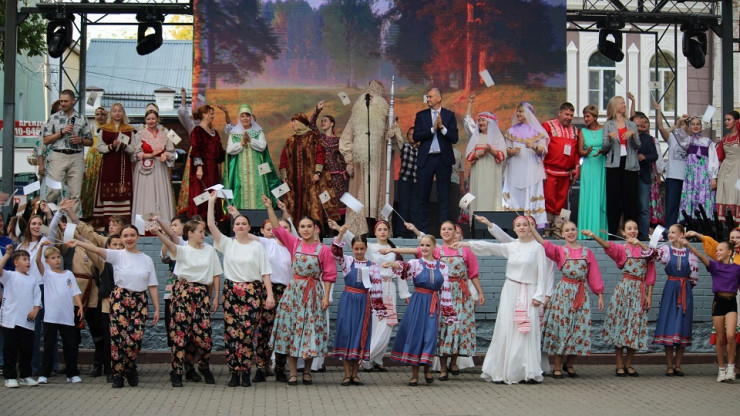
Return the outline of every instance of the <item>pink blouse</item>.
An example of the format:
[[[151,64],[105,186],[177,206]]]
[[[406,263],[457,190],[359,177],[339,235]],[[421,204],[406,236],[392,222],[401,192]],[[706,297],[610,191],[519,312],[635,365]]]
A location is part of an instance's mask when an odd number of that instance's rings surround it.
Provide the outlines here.
[[[466,265],[468,275],[468,279],[477,279],[479,276],[479,268],[477,258],[472,252],[469,247],[462,247],[462,256]],[[440,259],[442,249],[446,256],[454,256],[458,254],[458,251],[444,245],[440,245],[435,247],[433,255],[434,259]],[[421,248],[418,246],[416,256],[419,260],[422,257]]]
[[[274,227],[273,231],[276,237],[290,252],[292,257],[295,255],[298,245],[302,243],[303,252],[309,254],[315,253],[317,245],[321,244],[320,242],[312,243],[307,243],[280,227]],[[321,281],[335,283],[337,276],[337,271],[331,251],[327,247],[322,245],[318,255],[321,268],[323,272],[321,277]]]
[[[647,258],[647,272],[645,278],[645,284],[649,286],[654,285],[656,281],[656,276],[654,260],[655,254],[655,249],[650,249],[644,253],[639,246],[630,246],[626,244],[623,245],[610,242],[609,247],[605,249],[605,253],[614,260],[618,268],[622,269],[627,259],[626,250],[629,249],[632,257],[637,258]]]
[[[588,250],[586,256],[586,261],[588,265],[588,270],[587,281],[590,288],[594,294],[600,294],[604,292],[604,286],[602,277],[599,266],[596,260],[592,250]],[[543,245],[546,256],[557,264],[558,269],[561,269],[566,259],[565,250],[563,246],[556,245],[546,240]],[[571,259],[583,259],[583,247],[576,249],[568,247],[568,249]]]

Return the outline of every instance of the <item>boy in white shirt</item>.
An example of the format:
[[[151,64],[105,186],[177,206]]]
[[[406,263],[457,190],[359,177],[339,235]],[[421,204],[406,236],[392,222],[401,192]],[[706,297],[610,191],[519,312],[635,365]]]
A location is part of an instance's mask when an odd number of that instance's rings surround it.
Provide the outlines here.
[[[30,267],[30,254],[24,250],[14,251],[13,245],[7,245],[5,254],[0,260],[0,282],[3,286],[3,295],[0,307],[0,326],[3,332],[4,341],[3,350],[4,359],[3,372],[6,387],[16,388],[20,385],[37,386],[38,384],[31,376],[31,365],[34,335],[34,321],[41,307],[41,291],[36,279],[28,274]],[[2,270],[11,257],[16,271]],[[20,367],[20,379],[17,378],[16,364]]]
[[[52,370],[53,356],[57,348],[57,334],[61,334],[65,364],[65,371],[68,383],[82,383],[77,365],[78,345],[74,306],[78,306],[77,313],[79,320],[83,318],[83,308],[80,291],[73,273],[62,268],[62,259],[60,251],[55,247],[51,246],[51,241],[45,240],[38,252],[35,260],[44,283],[44,303],[45,309],[43,329],[44,333],[44,347],[41,374],[38,380],[38,384],[47,384]],[[41,258],[42,252],[48,268],[46,268]]]

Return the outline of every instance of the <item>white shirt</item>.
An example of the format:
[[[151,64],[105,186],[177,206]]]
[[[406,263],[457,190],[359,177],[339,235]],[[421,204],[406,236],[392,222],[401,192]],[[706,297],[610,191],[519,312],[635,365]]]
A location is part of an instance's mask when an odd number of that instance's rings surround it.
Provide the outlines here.
[[[41,290],[34,277],[18,272],[4,270],[0,278],[0,282],[3,286],[3,290],[2,305],[0,305],[0,326],[11,329],[17,326],[33,331],[35,327],[34,321],[27,321],[27,315],[36,306],[41,306]]]
[[[147,290],[151,286],[157,286],[158,282],[152,259],[147,255],[143,253],[132,253],[125,250],[114,250],[106,249],[106,262],[114,266],[114,282],[116,286],[135,292],[142,292]]]
[[[271,269],[271,275],[270,279],[272,284],[278,284],[287,285],[293,277],[292,262],[292,257],[288,249],[280,244],[277,239],[270,239],[262,237],[259,237],[259,241],[263,246],[270,263]]]
[[[177,277],[181,279],[194,283],[209,285],[213,282],[213,277],[223,273],[222,268],[217,255],[212,245],[205,245],[201,248],[196,248],[189,245],[182,246],[178,245],[177,252],[173,258],[177,261],[176,266],[178,270]]]
[[[241,244],[234,238],[222,237],[216,247],[219,252],[223,253],[224,261],[224,274],[227,279],[233,282],[250,282],[261,281],[263,275],[270,275],[272,272],[272,267],[266,253],[265,246],[256,241],[251,241],[247,244]]]
[[[670,134],[668,142],[668,156],[666,172],[666,178],[675,179],[683,181],[685,174],[687,162],[687,153],[689,142],[689,137],[687,133],[682,130],[676,130]]]
[[[43,236],[39,241],[29,243],[27,247],[18,247],[17,246],[16,250],[25,250],[29,253],[31,261],[31,266],[29,270],[29,275],[32,276],[38,285],[43,285],[43,278],[39,270],[35,260],[39,249],[41,249],[41,243],[49,239]],[[45,259],[42,254],[41,261],[43,262],[45,269],[50,269]],[[24,244],[21,242],[21,246]]]
[[[44,322],[72,326],[74,325],[74,296],[81,294],[74,275],[71,271],[65,271],[62,273],[57,273],[46,267],[43,277],[44,285]]]

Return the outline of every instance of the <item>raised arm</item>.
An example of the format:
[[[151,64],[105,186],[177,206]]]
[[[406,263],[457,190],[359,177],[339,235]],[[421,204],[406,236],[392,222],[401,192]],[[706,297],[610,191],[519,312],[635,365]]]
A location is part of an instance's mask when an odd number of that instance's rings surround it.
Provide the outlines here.
[[[162,231],[174,242],[180,241],[179,240],[179,236],[174,232],[169,224],[165,222],[157,215],[152,218],[152,219],[157,222],[157,223]]]
[[[10,258],[14,250],[12,243],[5,246],[6,250],[5,254],[0,259],[0,276],[2,276],[4,268],[7,262]]]
[[[207,217],[207,224],[208,228],[214,239],[214,245],[218,246],[222,237],[222,234],[219,229],[215,221],[215,215],[214,211],[215,207],[215,202],[218,197],[217,195],[217,191],[213,190],[209,194]]]
[[[582,233],[585,236],[591,238],[598,243],[604,248],[609,248],[609,243],[601,238],[590,230],[583,230]]]
[[[678,241],[696,256],[705,266],[705,267],[709,267],[710,263],[710,259],[706,256],[700,252],[691,244],[685,239],[687,238],[683,238]]]
[[[34,260],[35,261],[39,271],[40,275],[44,276],[45,270],[44,263],[42,259],[43,257],[44,247],[45,247],[52,244],[50,240],[44,240],[40,245],[39,249],[37,251],[36,256]]]
[[[275,213],[270,200],[267,196],[263,194],[261,198],[262,198],[263,205],[266,206],[268,217],[274,229],[280,227],[278,218],[277,217]]]
[[[662,138],[667,142],[669,141],[670,129],[665,128],[663,122],[663,116],[660,104],[656,101],[653,101],[653,106],[656,111],[656,125],[660,133]]]
[[[105,249],[84,241],[73,239],[66,243],[70,247],[80,247],[87,251],[91,252],[98,255],[105,262],[107,258],[107,253]]]

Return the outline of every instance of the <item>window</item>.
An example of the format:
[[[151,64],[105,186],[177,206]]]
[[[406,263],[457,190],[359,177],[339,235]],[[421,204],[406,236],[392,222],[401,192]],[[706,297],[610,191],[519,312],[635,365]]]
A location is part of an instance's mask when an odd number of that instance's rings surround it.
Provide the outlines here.
[[[588,89],[589,91],[588,102],[598,107],[601,111],[605,111],[608,102],[615,94],[615,86],[616,66],[615,62],[605,57],[598,52],[594,52],[590,57],[588,63],[589,72]]]
[[[657,92],[651,88],[650,92],[657,98],[663,97],[661,104],[663,113],[667,115],[674,115],[676,110],[675,71],[676,64],[675,59],[671,54],[665,53],[658,53],[651,58],[649,71],[651,83],[658,80],[660,87]],[[656,72],[656,65],[657,67],[657,75]]]

